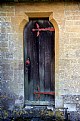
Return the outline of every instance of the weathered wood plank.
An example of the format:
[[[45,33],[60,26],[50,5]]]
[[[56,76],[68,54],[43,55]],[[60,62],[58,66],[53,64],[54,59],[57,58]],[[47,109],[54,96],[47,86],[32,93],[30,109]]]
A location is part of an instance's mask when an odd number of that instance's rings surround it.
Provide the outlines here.
[[[44,63],[45,59],[44,61],[45,57],[44,59],[45,54],[44,45],[45,41],[44,38],[44,34],[45,33],[41,32],[39,38],[39,73],[40,77],[39,75],[40,79],[40,91],[43,92],[44,92]],[[45,95],[40,95],[40,100],[43,101],[45,100]]]
[[[51,70],[49,69],[51,69],[50,65],[51,66],[50,62],[51,58],[50,59],[51,54],[50,56],[50,51],[49,38],[47,33],[45,34],[47,34],[46,38],[45,47],[45,91],[50,91],[50,83],[51,77],[50,73],[51,75]],[[50,100],[50,96],[48,95],[46,95],[45,100],[49,100],[48,101]]]
[[[54,37],[54,33],[52,31],[51,44],[51,83],[50,81],[51,87],[50,85],[51,88],[50,89],[51,91],[55,91],[55,48]],[[50,101],[53,101],[55,96],[54,94],[54,96],[50,96]]]
[[[28,29],[27,38],[27,57],[31,58],[30,59],[30,63],[31,63],[29,68],[28,66],[28,100],[33,100],[33,81],[31,80],[32,78],[32,53],[33,55],[32,50],[32,48],[33,44],[32,46],[33,38],[33,37],[31,33],[32,26],[30,25],[32,25],[32,21],[30,22],[29,23],[27,29]]]
[[[26,67],[26,62],[27,58],[26,54],[27,56],[27,41],[26,40],[27,36],[26,35],[27,31],[27,27],[25,27],[24,32],[24,87],[25,89],[24,96],[25,94],[24,98],[25,96],[25,101],[28,100],[28,71]]]

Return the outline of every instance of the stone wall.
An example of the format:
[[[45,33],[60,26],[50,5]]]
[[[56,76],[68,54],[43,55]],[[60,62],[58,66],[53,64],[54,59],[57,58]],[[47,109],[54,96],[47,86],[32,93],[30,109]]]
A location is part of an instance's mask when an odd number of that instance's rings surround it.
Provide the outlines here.
[[[6,106],[10,106],[10,104],[11,102],[11,105],[17,103],[17,102],[22,103],[24,95],[24,79],[23,62],[23,41],[20,36],[23,33],[19,33],[18,30],[18,23],[16,22],[14,22],[16,18],[15,13],[15,6],[13,4],[9,5],[6,5],[4,4],[0,6],[0,89],[1,97],[1,101],[3,108],[6,108]],[[6,99],[6,103],[5,101]]]
[[[28,20],[27,12],[28,14],[28,12],[40,14],[40,12],[52,12],[53,19],[55,20],[58,26],[59,30],[59,43],[56,42],[56,46],[58,43],[59,47],[54,49],[58,52],[58,56],[55,57],[58,62],[55,67],[57,68],[55,72],[55,86],[56,92],[55,103],[56,107],[62,108],[63,107],[68,107],[68,111],[75,111],[79,113],[80,113],[80,62],[80,13],[80,3],[78,2],[55,2],[53,3],[15,3],[1,4],[0,7],[0,89],[1,107],[4,109],[13,109],[14,105],[18,106],[23,106],[24,104],[24,68],[23,47],[23,29]]]

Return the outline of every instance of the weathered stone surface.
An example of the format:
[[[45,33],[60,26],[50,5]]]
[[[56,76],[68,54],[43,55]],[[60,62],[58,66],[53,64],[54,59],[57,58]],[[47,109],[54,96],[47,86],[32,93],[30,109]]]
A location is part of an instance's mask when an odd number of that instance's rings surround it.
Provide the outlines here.
[[[40,14],[48,12],[53,12],[53,20],[56,21],[57,25],[59,29],[59,36],[56,36],[57,40],[59,37],[59,46],[58,50],[59,50],[57,61],[58,59],[60,64],[54,67],[58,67],[56,72],[55,73],[55,91],[56,89],[55,103],[57,107],[64,107],[64,105],[69,104],[68,106],[74,105],[75,109],[74,107],[73,109],[78,112],[71,112],[69,116],[71,121],[80,120],[79,111],[80,113],[80,3],[74,2],[61,2],[63,3],[57,2],[53,2],[55,3],[36,3],[24,4],[17,3],[19,4],[14,4],[8,3],[10,4],[4,4],[0,5],[0,94],[1,104],[2,108],[7,109],[13,109],[15,105],[20,106],[24,105],[24,64],[23,59],[24,61],[23,54],[23,49],[24,51],[23,44],[23,24],[25,27],[25,23],[27,23],[28,18],[27,13],[30,12],[34,13],[34,11],[36,16],[38,11]],[[58,55],[55,55],[55,59],[56,57]],[[55,48],[56,50],[56,45]]]
[[[19,120],[24,121],[22,120],[27,120],[32,121],[30,120],[35,120],[46,121],[44,120],[48,121],[48,120],[52,121],[56,119],[57,120],[64,121],[65,118],[67,120],[68,121],[65,117],[65,115],[64,111],[60,111],[59,109],[52,110],[54,111],[48,109],[44,107],[30,107],[30,106],[27,108],[23,108],[23,109],[16,107],[12,110],[2,110],[4,111],[0,110],[1,114],[2,114],[4,115],[0,115],[0,120],[11,120],[16,121],[14,120]]]
[[[4,33],[0,33],[0,41],[8,41],[8,37],[6,33],[2,34]]]
[[[63,99],[65,103],[77,103],[75,104],[79,103],[80,97],[80,95],[66,95],[62,97],[64,98]]]

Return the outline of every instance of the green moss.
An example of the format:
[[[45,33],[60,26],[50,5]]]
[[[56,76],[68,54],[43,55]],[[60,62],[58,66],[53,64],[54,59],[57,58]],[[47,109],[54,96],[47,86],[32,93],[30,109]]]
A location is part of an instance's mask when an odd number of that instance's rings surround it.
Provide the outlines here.
[[[53,111],[44,109],[40,110],[30,110],[20,109],[16,109],[11,112],[5,111],[7,110],[2,110],[2,116],[0,116],[0,120],[4,118],[3,117],[5,118],[3,119],[12,118],[11,121],[31,121],[30,117],[34,116],[32,117],[36,116],[34,117],[39,117],[45,121],[46,117],[47,118],[51,119],[47,121],[52,121],[53,118],[56,118],[56,121],[64,121],[64,113],[61,111],[57,109],[58,110]]]
[[[62,112],[58,110],[57,110],[55,114],[56,120],[57,121],[64,121],[64,116],[63,112]]]

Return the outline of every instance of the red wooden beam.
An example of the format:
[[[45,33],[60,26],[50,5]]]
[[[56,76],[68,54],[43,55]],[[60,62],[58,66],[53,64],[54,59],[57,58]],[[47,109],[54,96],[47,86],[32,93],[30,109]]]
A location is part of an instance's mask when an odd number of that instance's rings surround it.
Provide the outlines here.
[[[34,92],[34,94],[38,94],[41,95],[39,94],[50,95],[55,95],[55,92]]]

